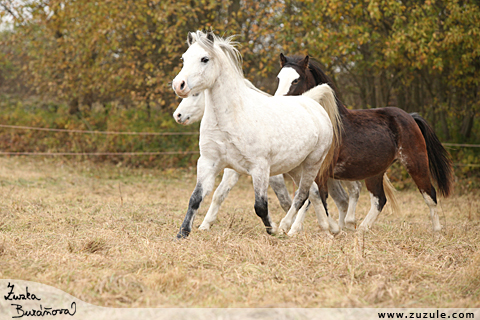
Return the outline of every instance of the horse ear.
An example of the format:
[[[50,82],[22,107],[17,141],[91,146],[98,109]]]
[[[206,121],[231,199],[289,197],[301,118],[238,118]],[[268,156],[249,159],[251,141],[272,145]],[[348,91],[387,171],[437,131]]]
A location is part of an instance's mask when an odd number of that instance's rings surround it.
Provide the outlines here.
[[[285,65],[287,61],[286,57],[282,54],[284,53],[280,53],[280,59],[281,67],[283,68]]]
[[[309,57],[307,54],[303,61],[303,66],[305,70],[308,68],[309,62]]]
[[[207,39],[211,41],[213,44],[214,42],[214,36],[212,32],[207,32]]]
[[[190,47],[193,43],[194,41],[194,40],[191,32],[188,33],[187,42]]]

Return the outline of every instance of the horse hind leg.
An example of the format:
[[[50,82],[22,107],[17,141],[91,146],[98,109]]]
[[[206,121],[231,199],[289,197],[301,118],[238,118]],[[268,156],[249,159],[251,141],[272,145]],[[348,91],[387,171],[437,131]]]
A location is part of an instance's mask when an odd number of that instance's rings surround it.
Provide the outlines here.
[[[409,174],[410,174],[418,188],[430,210],[430,215],[432,226],[434,232],[438,232],[442,230],[442,225],[440,224],[439,217],[437,211],[437,204],[436,191],[431,182],[430,177],[428,162],[427,156],[425,151],[425,154],[418,154],[414,157],[412,156],[404,155],[401,162],[405,165]]]
[[[340,230],[337,223],[327,213],[325,209],[325,203],[316,183],[313,183],[310,189],[308,205],[304,205],[298,214],[288,234],[290,236],[294,235],[302,231],[303,227],[303,222],[305,218],[306,212],[310,204],[313,204],[317,218],[318,222],[323,233],[327,234],[331,237],[330,232],[334,234],[338,234]]]
[[[327,182],[328,191],[335,203],[338,209],[339,213],[339,218],[338,220],[339,226],[342,230],[345,226],[345,218],[347,214],[349,204],[348,201],[348,195],[345,191],[340,181],[329,178]]]
[[[290,230],[288,233],[289,236],[292,236],[296,234],[301,232],[303,229],[303,223],[305,219],[307,211],[311,205],[311,201],[307,200],[300,210],[299,211],[294,219],[294,221]],[[311,189],[310,192],[312,192]]]
[[[309,196],[311,186],[313,182],[315,175],[314,176],[315,169],[308,170],[304,168],[299,167],[288,173],[299,186],[295,194],[292,205],[285,216],[281,221],[279,226],[279,230],[284,233],[287,233],[292,225],[296,219],[299,219],[299,223],[301,223],[305,217],[306,209],[302,211],[300,218],[297,214],[301,208],[305,203]]]
[[[372,227],[381,211],[385,205],[387,200],[385,194],[383,186],[383,171],[381,174],[365,179],[366,186],[370,193],[371,201],[371,206],[370,210],[365,218],[362,222],[359,227],[360,230],[368,230]]]
[[[275,223],[272,220],[269,214],[268,207],[268,199],[267,194],[269,182],[269,168],[265,166],[252,171],[252,177],[255,195],[255,201],[254,208],[255,212],[262,220],[265,226],[267,233],[272,235],[277,232]]]
[[[313,193],[313,197],[314,205],[315,210],[319,224],[322,225],[321,220],[326,220],[328,223],[330,232],[335,235],[339,233],[340,229],[336,221],[334,221],[332,217],[329,213],[327,203],[328,193],[328,189],[327,185],[323,184],[319,190],[318,188],[317,180],[316,182],[312,187],[317,191]],[[321,199],[321,205],[315,205],[315,200]],[[319,178],[318,182],[320,182]]]
[[[269,181],[270,185],[274,191],[279,201],[282,208],[285,212],[286,214],[290,208],[292,203],[292,199],[291,199],[287,189],[283,175],[278,175],[270,177]]]
[[[431,186],[431,190],[429,194],[425,192],[422,192],[422,195],[426,203],[429,207],[430,211],[430,216],[432,223],[432,227],[434,232],[440,232],[442,229],[442,225],[440,224],[439,217],[437,211],[437,203],[435,187]]]
[[[356,212],[356,208],[362,187],[362,183],[359,181],[342,181],[347,186],[349,195],[348,196],[348,207],[347,214],[345,218],[345,228],[351,230],[356,230],[356,218],[355,214]]]

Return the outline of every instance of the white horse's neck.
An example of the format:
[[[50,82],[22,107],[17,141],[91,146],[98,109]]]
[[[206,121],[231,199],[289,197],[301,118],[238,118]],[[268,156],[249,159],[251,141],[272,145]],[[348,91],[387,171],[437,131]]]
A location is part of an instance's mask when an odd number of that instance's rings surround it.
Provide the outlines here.
[[[245,96],[252,92],[246,85],[244,79],[237,76],[228,68],[224,68],[213,86],[205,91],[205,115],[209,122],[215,121],[217,126],[224,128],[228,128],[234,125],[240,114],[245,111],[245,105],[244,100]]]

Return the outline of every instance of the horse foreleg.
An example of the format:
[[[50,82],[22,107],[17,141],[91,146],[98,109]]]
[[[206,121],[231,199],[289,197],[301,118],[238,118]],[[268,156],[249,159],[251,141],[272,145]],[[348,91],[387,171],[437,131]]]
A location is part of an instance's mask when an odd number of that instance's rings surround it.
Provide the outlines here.
[[[222,203],[223,203],[230,191],[237,182],[239,178],[239,174],[235,170],[229,169],[225,169],[223,177],[221,182],[215,191],[212,198],[212,202],[206,215],[202,223],[199,228],[201,230],[208,230],[215,221],[216,221],[218,212]]]
[[[294,216],[294,221],[290,230],[288,233],[289,237],[300,232],[303,230],[303,223],[305,219],[309,206],[310,208],[311,201],[306,201],[305,203],[298,212],[296,216],[295,218]]]
[[[316,183],[313,183],[310,189],[309,196],[309,200],[308,205],[312,203],[314,207],[318,222],[322,231],[329,235],[331,233],[336,234],[340,231],[338,225],[327,213],[325,209],[324,203],[321,196]],[[303,229],[303,224],[308,206],[305,208],[305,204],[298,214],[292,227],[288,233],[289,237],[299,232]]]
[[[365,218],[360,225],[359,229],[363,230],[367,230],[372,227],[380,212],[381,212],[387,201],[383,187],[383,172],[376,176],[369,178],[365,180],[366,186],[370,193],[371,199],[371,206],[370,210]]]
[[[283,210],[287,213],[290,208],[292,203],[292,201],[287,188],[285,182],[283,175],[278,175],[270,177],[269,182],[277,197]]]
[[[347,215],[348,207],[348,195],[345,191],[340,182],[340,181],[329,178],[327,182],[328,191],[335,203],[339,211],[339,227],[343,229],[345,226],[345,216]]]
[[[288,211],[285,217],[282,219],[279,227],[282,232],[287,233],[289,229],[294,221],[294,218],[309,196],[309,191],[312,185],[313,181],[315,177],[315,173],[318,172],[318,167],[314,169],[309,170],[304,166],[303,168],[299,167],[289,173],[289,174],[299,186],[297,191],[294,197],[293,202],[291,207]],[[303,220],[299,220],[300,223]]]
[[[177,238],[186,238],[190,234],[195,217],[201,204],[206,196],[212,191],[215,182],[215,178],[223,168],[218,161],[207,159],[200,157],[197,163],[197,183],[193,192],[190,198],[187,212],[183,222],[177,235]]]
[[[348,209],[347,214],[345,218],[345,228],[351,230],[356,230],[356,215],[355,217],[356,208],[362,187],[361,181],[342,181],[347,186],[348,192]]]

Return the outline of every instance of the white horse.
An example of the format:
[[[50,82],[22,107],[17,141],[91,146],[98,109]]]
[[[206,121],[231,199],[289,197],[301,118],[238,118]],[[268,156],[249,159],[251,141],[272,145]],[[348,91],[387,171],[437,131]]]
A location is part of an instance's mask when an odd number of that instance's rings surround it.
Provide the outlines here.
[[[211,225],[216,221],[219,209],[225,199],[230,191],[237,182],[239,178],[239,174],[235,170],[231,169],[225,168],[221,182],[215,191],[212,198],[212,202],[202,223],[199,228],[201,230],[206,230],[210,229]],[[189,125],[199,121],[203,118],[205,107],[205,96],[204,91],[183,99],[173,114],[173,116],[177,123],[184,125]],[[270,177],[269,182],[277,197],[283,210],[287,213],[291,206],[292,202],[282,174]],[[246,84],[252,89],[269,96],[271,96],[256,88],[251,82],[245,79]],[[307,210],[308,204],[305,204],[303,210]],[[332,232],[334,233],[339,232],[333,227]]]
[[[339,211],[339,218],[340,228],[344,228],[344,223],[347,210],[354,211],[358,200],[358,195],[361,189],[361,182],[359,187],[353,182],[347,182],[349,192],[348,196],[341,185],[341,181],[330,179],[328,181],[328,190]],[[231,169],[225,169],[221,182],[215,191],[212,198],[212,202],[202,223],[198,229],[208,230],[215,221],[220,207],[230,191],[238,180],[239,174],[235,171]],[[205,96],[204,92],[200,92],[182,100],[173,114],[173,116],[177,123],[184,125],[189,125],[201,120],[204,114],[205,106]],[[286,187],[283,175],[278,175],[270,177],[270,185],[274,191],[284,211],[288,212],[292,202],[290,196]],[[295,234],[302,230],[306,212],[310,203],[306,203],[299,212],[288,234],[290,236]],[[339,231],[336,225],[330,225],[330,231],[335,234]],[[260,91],[249,81],[245,80],[247,85],[254,90]],[[310,95],[308,91],[305,95]]]
[[[231,168],[240,173],[251,175],[255,193],[255,212],[262,220],[268,233],[276,233],[276,227],[268,213],[267,191],[269,176],[288,172],[299,186],[291,207],[279,227],[289,224],[307,198],[311,200],[316,210],[319,221],[324,230],[328,230],[328,221],[317,189],[313,183],[317,175],[324,177],[333,157],[332,143],[337,143],[339,136],[334,134],[338,119],[333,92],[326,84],[313,89],[319,92],[319,97],[325,96],[325,92],[330,92],[330,97],[323,106],[311,98],[303,96],[291,97],[268,97],[247,87],[244,80],[239,51],[231,44],[231,38],[221,39],[210,33],[195,32],[188,35],[189,49],[183,54],[184,66],[172,82],[172,86],[178,96],[185,98],[205,90],[205,112],[200,129],[200,157],[197,164],[197,183],[189,202],[188,210],[177,237],[182,238],[187,237],[191,231],[194,218],[205,196],[213,189],[215,177],[226,167]],[[329,115],[323,107],[327,108],[334,116]]]

